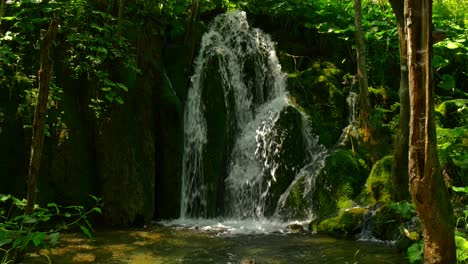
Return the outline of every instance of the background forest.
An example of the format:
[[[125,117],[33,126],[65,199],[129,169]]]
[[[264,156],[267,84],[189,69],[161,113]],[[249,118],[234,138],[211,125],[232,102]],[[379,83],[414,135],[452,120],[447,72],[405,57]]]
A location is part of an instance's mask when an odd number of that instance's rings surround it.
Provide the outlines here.
[[[311,224],[311,229],[341,237],[352,236],[354,216],[344,210],[358,204],[379,207],[374,236],[384,240],[392,240],[404,233],[402,251],[409,247],[410,263],[421,261],[421,238],[410,224],[416,214],[412,203],[394,201],[391,172],[395,133],[399,125],[400,101],[400,64],[398,30],[395,15],[389,2],[363,0],[362,5],[362,26],[366,48],[369,110],[366,116],[359,115],[360,99],[353,102],[360,90],[356,75],[356,42],[353,0],[292,0],[212,1],[76,0],[22,1],[0,0],[0,190],[3,206],[0,215],[4,224],[12,220],[12,215],[4,209],[12,203],[24,209],[25,203],[10,196],[26,197],[34,112],[38,97],[41,30],[47,30],[52,20],[58,21],[58,30],[50,48],[49,58],[53,63],[47,106],[43,147],[37,186],[37,204],[50,209],[58,208],[55,202],[65,205],[77,204],[92,208],[75,207],[82,231],[90,235],[88,217],[91,212],[102,213],[95,222],[116,225],[142,224],[154,219],[168,219],[180,217],[181,180],[184,139],[184,110],[194,65],[202,36],[215,16],[237,9],[246,11],[250,26],[260,28],[272,36],[282,68],[287,74],[290,100],[307,114],[322,145],[336,151],[328,157],[323,178],[318,176],[316,186],[329,186],[313,193],[318,216]],[[435,0],[433,4],[433,27],[446,31],[446,38],[433,45],[433,77],[434,81],[438,156],[445,181],[454,208],[457,227],[456,239],[459,262],[468,260],[467,228],[468,157],[468,2],[464,0]],[[31,240],[35,246],[45,245],[45,233],[25,238],[0,225],[0,247],[25,248]],[[220,215],[218,201],[224,190],[211,186],[210,193],[216,201],[208,212],[209,217]],[[291,208],[302,208],[301,200],[292,198],[288,203]],[[214,185],[221,180],[214,176],[210,179]],[[280,179],[276,190],[285,190]],[[95,197],[102,197],[103,207],[94,207],[102,200]],[[30,218],[19,218],[14,221],[30,221]],[[215,108],[210,115],[217,119]],[[14,242],[20,236],[25,242]],[[295,211],[300,218],[302,209]],[[363,212],[355,212],[362,218]]]

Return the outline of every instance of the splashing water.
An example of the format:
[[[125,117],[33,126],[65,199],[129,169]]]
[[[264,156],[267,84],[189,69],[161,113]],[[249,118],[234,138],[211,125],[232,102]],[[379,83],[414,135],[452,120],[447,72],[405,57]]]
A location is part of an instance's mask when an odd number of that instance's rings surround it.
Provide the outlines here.
[[[289,104],[286,89],[286,74],[282,72],[273,44],[269,36],[258,29],[249,27],[245,12],[236,11],[216,17],[203,37],[198,57],[197,57],[185,108],[185,130],[182,187],[181,219],[192,218],[206,218],[209,214],[210,202],[207,197],[210,190],[206,177],[206,161],[209,126],[207,119],[207,102],[216,98],[207,98],[206,85],[214,75],[218,76],[222,91],[225,114],[225,131],[216,131],[225,134],[230,139],[225,148],[228,154],[222,183],[225,196],[223,216],[232,219],[265,219],[268,203],[274,209],[269,215],[280,215],[285,209],[285,202],[294,185],[301,180],[303,186],[302,195],[310,197],[314,188],[315,178],[323,167],[327,151],[318,142],[318,137],[312,135],[309,123],[303,114]],[[292,142],[288,131],[301,130],[300,136],[294,140],[299,141],[301,157],[295,164],[286,164],[282,160],[282,155]],[[271,202],[272,197],[271,190],[280,176],[277,171],[294,172],[287,188],[281,191],[279,200]],[[285,116],[292,120],[299,115],[299,122],[283,125]],[[215,64],[216,72],[211,71]],[[299,128],[292,127],[295,123]]]

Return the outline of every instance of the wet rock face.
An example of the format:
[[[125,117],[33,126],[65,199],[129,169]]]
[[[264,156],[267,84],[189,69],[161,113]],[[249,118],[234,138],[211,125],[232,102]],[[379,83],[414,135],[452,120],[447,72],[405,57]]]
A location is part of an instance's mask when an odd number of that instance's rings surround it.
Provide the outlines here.
[[[266,204],[265,216],[270,216],[274,213],[278,200],[292,182],[299,171],[305,164],[306,160],[302,131],[302,127],[301,114],[294,108],[290,106],[280,112],[280,115],[269,136],[262,142],[257,142],[258,149],[257,157],[257,161],[262,164],[268,163],[272,165],[264,168],[263,172],[266,178],[274,177],[271,183]],[[260,152],[266,153],[266,156],[258,155]],[[277,143],[276,147],[272,146]]]

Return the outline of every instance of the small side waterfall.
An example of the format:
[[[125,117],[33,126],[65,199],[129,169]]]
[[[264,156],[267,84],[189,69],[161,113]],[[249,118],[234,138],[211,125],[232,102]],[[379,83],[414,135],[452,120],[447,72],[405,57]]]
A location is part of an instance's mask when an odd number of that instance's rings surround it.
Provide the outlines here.
[[[356,115],[357,115],[356,110],[356,106],[357,94],[354,92],[350,92],[350,93],[346,101],[347,101],[348,106],[349,110],[348,125],[344,128],[342,133],[338,141],[338,145],[345,145],[347,141],[350,141],[351,145],[353,145],[353,138],[358,139],[358,134],[359,136],[358,129]]]
[[[289,104],[286,89],[286,74],[282,72],[273,44],[269,36],[258,29],[249,27],[245,12],[237,11],[217,16],[203,37],[200,50],[195,62],[195,68],[187,98],[185,113],[185,129],[181,209],[181,218],[205,218],[213,214],[213,207],[222,203],[222,210],[217,210],[215,216],[221,216],[233,219],[263,219],[272,215],[279,216],[285,208],[286,201],[292,188],[300,181],[303,187],[302,196],[310,196],[314,188],[315,178],[323,167],[327,151],[318,142],[318,138],[311,133],[310,125],[305,116],[298,110]],[[225,145],[216,148],[220,153],[213,153],[209,145],[219,141]],[[219,198],[217,203],[210,201],[214,196]]]

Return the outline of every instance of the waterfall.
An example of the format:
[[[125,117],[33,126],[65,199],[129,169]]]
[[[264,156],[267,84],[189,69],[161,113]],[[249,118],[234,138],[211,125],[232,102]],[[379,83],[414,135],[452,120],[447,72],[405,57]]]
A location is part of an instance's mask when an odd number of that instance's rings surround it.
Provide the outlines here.
[[[219,215],[233,219],[263,219],[268,216],[277,215],[283,210],[290,191],[297,182],[301,181],[303,186],[303,195],[309,197],[314,188],[315,178],[323,166],[326,155],[326,149],[318,143],[318,137],[313,135],[307,118],[289,103],[286,88],[287,76],[282,71],[272,42],[269,36],[260,30],[249,26],[245,12],[234,11],[215,18],[202,38],[200,50],[194,64],[194,71],[188,93],[184,117],[185,123],[181,210],[181,218],[205,218],[213,214],[213,204],[212,197],[219,197],[224,206]],[[209,144],[217,140],[213,136],[218,136],[224,145],[216,150],[224,153],[210,153]],[[278,186],[277,182],[287,182],[286,187],[282,189]],[[208,119],[209,114],[217,114],[216,118]],[[224,127],[224,131],[213,131],[217,129]],[[289,157],[290,163],[284,161],[285,157]],[[222,168],[209,173],[213,168]],[[215,126],[209,122],[218,122]]]
[[[352,146],[353,144],[353,138],[357,140],[359,135],[358,131],[356,115],[357,115],[356,110],[356,106],[357,94],[354,92],[350,92],[350,93],[346,101],[347,101],[349,111],[348,122],[348,126],[347,126],[343,129],[342,134],[341,134],[337,145],[345,145],[349,140]],[[354,150],[354,145],[353,148]]]

